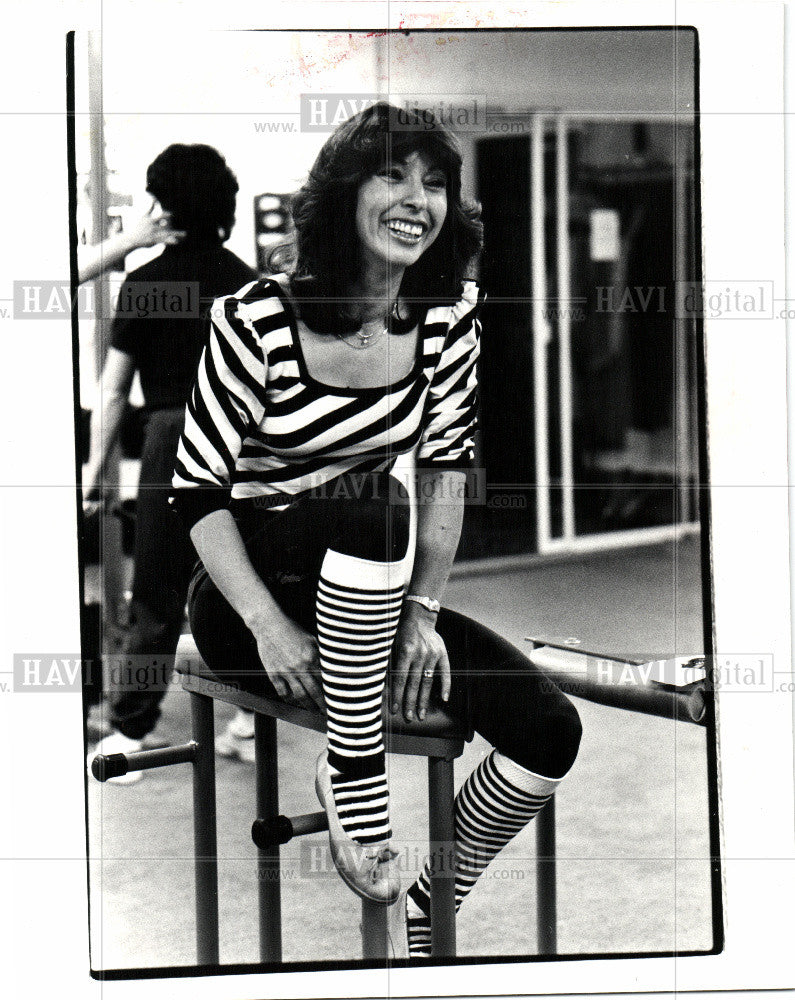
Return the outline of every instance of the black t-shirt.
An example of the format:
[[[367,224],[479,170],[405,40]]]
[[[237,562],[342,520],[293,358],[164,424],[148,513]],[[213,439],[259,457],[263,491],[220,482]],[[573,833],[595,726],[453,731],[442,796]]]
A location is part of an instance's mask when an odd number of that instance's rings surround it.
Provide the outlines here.
[[[146,410],[182,407],[187,401],[209,330],[209,311],[213,300],[219,296],[234,293],[258,276],[252,269],[220,243],[185,240],[180,245],[167,246],[159,256],[127,275],[120,291],[118,311],[112,325],[110,342],[113,347],[131,355],[138,371]],[[198,283],[198,303],[194,297],[197,291],[192,283]]]

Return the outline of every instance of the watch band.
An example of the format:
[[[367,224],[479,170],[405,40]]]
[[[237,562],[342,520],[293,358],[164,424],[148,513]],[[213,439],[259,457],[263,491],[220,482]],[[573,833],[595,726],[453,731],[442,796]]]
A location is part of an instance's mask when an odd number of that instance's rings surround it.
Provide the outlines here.
[[[440,610],[440,603],[432,598],[426,596],[406,594],[404,599],[418,603],[432,613],[438,613]]]

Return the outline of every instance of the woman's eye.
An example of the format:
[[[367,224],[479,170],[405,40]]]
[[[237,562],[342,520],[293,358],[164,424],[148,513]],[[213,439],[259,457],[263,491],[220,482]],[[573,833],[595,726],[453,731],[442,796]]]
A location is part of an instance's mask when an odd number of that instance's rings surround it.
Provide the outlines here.
[[[391,180],[401,180],[403,175],[399,167],[384,167],[379,172],[379,176],[381,176]]]
[[[444,176],[438,175],[430,178],[425,181],[427,187],[437,190],[446,188],[446,180]]]

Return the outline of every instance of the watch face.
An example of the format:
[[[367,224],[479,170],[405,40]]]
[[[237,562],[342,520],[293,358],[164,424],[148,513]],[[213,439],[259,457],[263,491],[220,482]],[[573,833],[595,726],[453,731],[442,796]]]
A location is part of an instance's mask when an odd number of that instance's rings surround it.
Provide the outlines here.
[[[433,612],[437,612],[440,610],[440,606],[439,602],[431,598],[417,595],[407,595],[405,598],[419,604],[428,610]]]

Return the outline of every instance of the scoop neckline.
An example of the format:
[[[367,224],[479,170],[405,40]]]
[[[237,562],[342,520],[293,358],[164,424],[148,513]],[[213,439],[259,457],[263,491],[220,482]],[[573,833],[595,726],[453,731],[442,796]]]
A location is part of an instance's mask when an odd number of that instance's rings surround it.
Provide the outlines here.
[[[309,372],[300,339],[296,314],[290,295],[275,278],[271,279],[287,312],[293,346],[302,378],[305,384],[313,386],[328,394],[351,396],[382,394],[402,388],[414,381],[423,370],[425,333],[427,316],[427,308],[423,313],[419,321],[414,363],[410,371],[397,381],[383,386],[361,387],[350,387],[336,386],[320,381]]]

